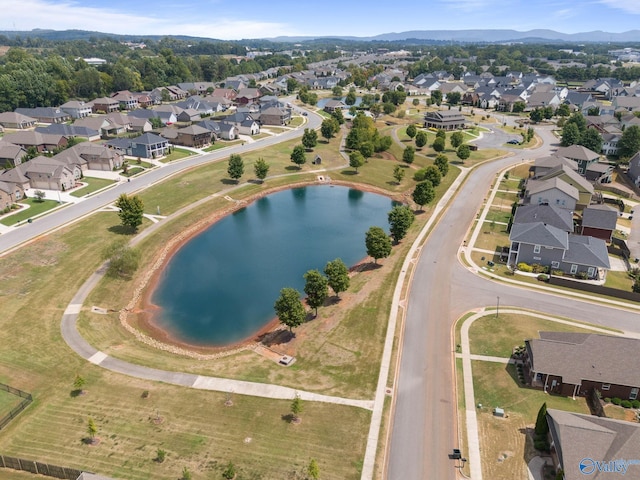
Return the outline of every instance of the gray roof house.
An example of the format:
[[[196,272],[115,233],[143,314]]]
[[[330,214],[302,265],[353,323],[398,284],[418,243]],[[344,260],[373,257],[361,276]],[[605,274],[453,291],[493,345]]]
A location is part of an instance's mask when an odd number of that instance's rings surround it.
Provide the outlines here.
[[[573,216],[571,211],[551,205],[544,204],[538,205],[522,205],[518,207],[515,213],[513,224],[524,224],[542,222],[547,225],[551,225],[563,231],[570,232],[574,232]]]
[[[169,151],[169,143],[167,139],[151,133],[146,133],[134,138],[126,139],[118,138],[105,143],[111,147],[123,151],[125,155],[144,158],[155,158],[163,156]]]
[[[513,225],[510,234],[510,247],[508,263],[514,265],[525,263],[530,265],[537,264],[549,267],[553,270],[561,270],[572,275],[585,274],[590,279],[603,279],[610,266],[606,244],[603,240],[592,237],[572,234],[559,228],[540,222]]]
[[[16,108],[14,112],[37,119],[38,122],[47,123],[63,123],[71,120],[71,115],[59,108],[49,107],[37,107],[33,108]]]
[[[72,100],[67,102],[60,106],[60,109],[69,114],[74,119],[87,117],[92,113],[92,109],[90,105],[85,103],[84,101]]]
[[[8,165],[9,168],[19,165],[22,161],[22,159],[27,153],[25,149],[19,145],[17,145],[7,142],[5,142],[0,139],[0,168]]]
[[[587,169],[590,164],[598,161],[600,157],[600,154],[580,145],[570,145],[572,146],[558,148],[557,153],[556,154],[574,161],[578,163],[578,172],[583,175],[585,175]]]
[[[577,171],[577,164],[573,161],[567,159],[563,157],[555,155],[551,155],[545,157],[535,158],[533,166],[529,169],[533,171],[533,178],[539,178],[543,177],[555,168],[561,165],[565,165]]]
[[[580,233],[583,235],[589,235],[603,240],[607,242],[611,242],[613,232],[616,228],[618,216],[618,211],[604,204],[600,205],[592,205],[584,209],[582,213],[582,220]]]
[[[52,124],[45,127],[36,127],[35,131],[41,133],[45,134],[62,135],[68,138],[77,137],[83,138],[89,141],[95,141],[100,139],[100,133],[96,130],[83,126],[60,124]]]
[[[630,178],[632,182],[637,186],[635,187],[640,187],[640,152],[637,152],[629,161],[627,174]]]
[[[6,128],[19,129],[25,129],[33,127],[37,121],[35,118],[29,116],[14,112],[2,112],[0,115],[0,125]]]
[[[569,184],[560,178],[555,177],[544,180],[529,180],[526,185],[525,196],[524,200],[526,204],[540,205],[545,204],[567,209],[572,211],[576,209],[580,196],[577,188]]]
[[[564,480],[583,480],[590,477],[599,480],[625,478],[637,478],[640,474],[640,463],[625,463],[636,460],[640,449],[640,424],[631,422],[552,409],[547,409],[547,417],[553,462],[557,471],[562,470]],[[606,468],[614,467],[608,472],[598,470],[598,466]],[[615,471],[616,466],[625,470]]]

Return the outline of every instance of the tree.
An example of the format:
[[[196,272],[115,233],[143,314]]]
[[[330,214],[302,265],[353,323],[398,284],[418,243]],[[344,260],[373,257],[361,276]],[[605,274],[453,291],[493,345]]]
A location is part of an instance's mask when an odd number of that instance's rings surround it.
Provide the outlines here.
[[[297,393],[296,395],[292,401],[290,408],[292,419],[295,423],[299,421],[299,415],[302,413],[303,409],[303,402],[299,395]]]
[[[461,161],[463,161],[469,158],[471,153],[469,145],[465,144],[463,144],[458,147],[456,154]]]
[[[412,101],[413,106],[418,107],[420,103],[420,100],[418,98],[414,98]]]
[[[397,108],[397,106],[396,105],[390,102],[386,102],[382,104],[382,106],[383,112],[387,115],[389,115],[395,112]]]
[[[373,155],[374,151],[374,146],[372,142],[364,142],[360,145],[359,150],[361,154],[362,154],[365,159],[369,158]]]
[[[619,156],[622,158],[628,159],[634,156],[640,149],[640,127],[636,125],[632,125],[624,130],[618,144],[619,146]]]
[[[338,108],[334,110],[331,115],[336,119],[339,125],[341,125],[345,123],[345,121],[342,110]]]
[[[336,135],[340,128],[337,120],[334,117],[323,119],[320,130],[323,137],[328,141]]]
[[[392,245],[391,240],[381,227],[373,226],[366,232],[365,241],[367,255],[371,256],[376,264],[378,259],[387,257],[391,254]]]
[[[435,191],[430,181],[426,180],[417,184],[412,194],[412,198],[415,203],[420,206],[421,211],[424,205],[430,203],[435,197]]]
[[[431,98],[432,102],[439,106],[441,105],[442,101],[442,92],[438,90],[433,90],[435,91],[431,92]]]
[[[39,202],[43,202],[45,198],[45,192],[41,190],[35,190],[34,193],[35,201]]]
[[[121,194],[115,202],[115,206],[120,209],[118,214],[121,220],[122,225],[130,228],[135,232],[142,222],[144,211],[144,205],[141,199],[137,195],[129,196],[126,194]]]
[[[259,158],[254,165],[254,170],[256,178],[262,181],[266,178],[269,170],[270,166],[263,158]]]
[[[355,169],[356,173],[358,172],[358,168],[364,165],[365,162],[365,158],[360,151],[354,151],[349,154],[349,166]]]
[[[417,129],[415,125],[414,124],[410,124],[406,129],[406,134],[412,139],[416,136],[417,132]]]
[[[437,152],[441,152],[444,151],[445,147],[445,140],[441,137],[437,137],[434,141],[433,145],[433,149]]]
[[[303,304],[300,299],[300,295],[298,291],[290,287],[286,287],[280,290],[280,295],[274,305],[274,309],[281,323],[289,327],[290,332],[292,332],[292,328],[300,325],[305,322],[306,314]]]
[[[434,165],[426,166],[424,170],[423,180],[429,180],[435,188],[441,183],[442,175],[438,167]]]
[[[543,114],[542,110],[536,108],[530,112],[529,117],[530,115],[530,120],[534,123],[539,123],[543,118]]]
[[[370,113],[374,115],[375,118],[378,118],[382,112],[382,106],[378,103],[372,104],[369,108]]]
[[[162,449],[158,448],[156,452],[156,456],[155,461],[159,463],[163,463],[166,458],[166,451]]]
[[[93,419],[94,418],[89,417],[88,419],[87,426],[87,430],[89,441],[89,443],[93,443],[96,435],[97,433],[97,427]]]
[[[83,389],[83,385],[84,386],[86,382],[84,378],[78,374],[77,374],[73,382],[74,392],[81,393],[82,393]]]
[[[337,98],[341,98],[343,94],[343,88],[338,85],[337,85],[333,87],[332,91],[332,95]]]
[[[318,480],[319,478],[320,473],[318,464],[316,460],[315,459],[311,459],[309,465],[307,469],[307,473],[308,477],[312,480]]]
[[[454,149],[457,149],[463,143],[464,139],[463,133],[459,131],[455,131],[450,137],[450,141],[451,145]]]
[[[405,175],[405,169],[404,169],[398,165],[397,164],[394,168],[393,172],[393,176],[399,186]]]
[[[316,131],[312,129],[305,128],[302,138],[302,143],[304,147],[308,150],[312,150],[317,144],[318,136]]]
[[[315,309],[315,316],[317,316],[318,307],[323,306],[328,296],[328,279],[317,270],[309,270],[304,274],[305,284],[304,291],[307,296],[307,303],[311,308]]]
[[[422,131],[418,131],[416,135],[415,140],[416,147],[420,148],[424,147],[427,143],[428,139],[426,132]]]
[[[570,114],[570,109],[569,105],[565,104],[560,104],[556,110],[556,115],[562,117],[568,117]]]
[[[436,138],[441,138],[444,140],[446,140],[446,134],[445,130],[441,129],[438,129],[436,133]]]
[[[445,154],[441,154],[437,155],[434,161],[434,165],[440,170],[441,174],[443,177],[447,175],[449,167],[448,163],[448,159]]]
[[[526,103],[522,101],[515,101],[512,108],[512,112],[516,113],[520,113],[524,111],[526,107]]]
[[[461,94],[462,93],[453,91],[447,94],[447,103],[449,103],[449,105],[456,105],[460,102],[461,98]]]
[[[535,432],[536,436],[546,436],[549,430],[549,428],[546,417],[547,410],[547,406],[545,401],[541,406],[537,415],[535,426]]]
[[[403,158],[402,156],[403,162],[404,162],[408,164],[412,164],[415,158],[415,150],[412,146],[408,146],[404,149],[403,154]]]
[[[306,158],[305,149],[303,145],[298,145],[294,147],[294,148],[290,156],[292,162],[296,164],[300,170],[302,167],[302,165],[306,163]]]
[[[395,206],[388,214],[388,219],[390,226],[390,232],[396,244],[397,244],[405,237],[408,230],[415,220],[415,216],[412,210],[408,206],[405,205],[401,206]]]
[[[561,141],[561,145],[565,147],[570,146],[576,144],[580,141],[581,135],[578,127],[575,123],[571,122],[567,122],[563,127]]]
[[[582,134],[580,139],[579,144],[595,152],[599,153],[602,149],[603,139],[600,133],[596,130],[592,128],[587,128]]]
[[[242,159],[240,155],[236,154],[232,154],[229,159],[227,172],[230,178],[236,181],[236,184],[244,173],[244,164]]]
[[[350,282],[348,268],[340,258],[336,258],[336,259],[327,263],[325,267],[324,272],[327,277],[327,282],[338,298],[340,293],[345,291],[349,288]]]
[[[349,106],[355,105],[357,98],[355,92],[351,91],[349,91],[346,96],[345,99],[345,104]]]
[[[114,242],[105,248],[102,253],[103,260],[108,261],[107,275],[114,277],[130,278],[137,269],[139,264],[140,256],[140,250],[129,247],[126,240],[122,239]]]

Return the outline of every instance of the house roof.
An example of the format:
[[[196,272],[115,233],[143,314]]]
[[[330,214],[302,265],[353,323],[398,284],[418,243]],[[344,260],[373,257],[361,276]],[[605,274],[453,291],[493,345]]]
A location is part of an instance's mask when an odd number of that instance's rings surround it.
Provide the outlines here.
[[[522,205],[517,208],[513,222],[513,224],[521,224],[541,222],[555,227],[567,232],[573,232],[573,220],[571,211],[557,207],[553,205]]]
[[[553,178],[536,180],[529,180],[527,183],[527,192],[529,196],[542,192],[554,189],[559,190],[567,195],[577,201],[579,200],[579,192],[577,188],[571,185],[562,179],[554,176]]]
[[[533,371],[561,376],[563,383],[578,385],[585,380],[628,386],[640,386],[640,356],[636,354],[640,348],[640,340],[621,336],[613,336],[590,333],[572,333],[568,335],[561,332],[542,332],[539,339],[532,339],[526,340],[531,357]],[[620,362],[621,358],[625,358],[623,366]]]
[[[568,239],[569,241],[569,248],[565,253],[563,259],[564,263],[569,263],[592,267],[604,268],[608,270],[611,268],[606,244],[604,240],[589,236],[582,235],[570,234]]]
[[[0,115],[0,123],[21,124],[28,123],[34,123],[38,120],[32,117],[15,112],[2,112]]]
[[[549,225],[542,222],[536,222],[532,223],[513,224],[510,234],[510,241],[533,245],[539,245],[552,248],[559,248],[565,250],[569,249],[568,233],[552,225]]]
[[[179,133],[183,134],[192,135],[196,135],[209,134],[212,132],[211,131],[201,126],[197,125],[190,125],[192,126],[185,127],[178,130]]]
[[[84,126],[60,124],[52,124],[45,127],[36,127],[35,131],[40,133],[47,134],[61,135],[68,137],[73,137],[77,136],[86,138],[97,137],[100,135],[97,130]]]
[[[588,227],[609,230],[615,230],[618,216],[618,212],[607,205],[591,205],[583,210],[582,217],[582,227]]]
[[[577,170],[577,165],[575,162],[571,161],[566,158],[555,155],[552,155],[544,157],[536,158],[534,162],[534,169],[539,167],[552,169],[560,165],[566,165],[573,169],[573,170]]]
[[[19,145],[35,146],[40,145],[58,145],[63,137],[63,135],[57,134],[49,134],[32,131],[22,131],[14,133],[7,134],[2,138],[7,142]]]
[[[625,478],[619,473],[606,473],[597,471],[592,475],[587,475],[580,470],[580,465],[584,459],[590,459],[606,463],[620,459],[630,460],[636,459],[640,450],[640,424],[626,421],[588,415],[547,408],[547,420],[559,460],[564,473],[565,480],[582,480],[587,477],[602,480],[606,478],[620,477]],[[630,464],[627,477],[637,475],[640,466]]]
[[[587,180],[579,174],[572,168],[564,164],[563,164],[553,168],[539,180],[546,180],[554,178],[563,177],[562,179],[568,184],[574,187],[580,192],[594,193],[593,185]]]
[[[131,143],[141,144],[148,145],[152,145],[160,143],[167,143],[166,139],[154,134],[150,133],[145,133],[137,137],[130,139]]]
[[[26,150],[22,147],[20,145],[16,145],[8,142],[4,142],[0,140],[0,159],[10,159],[14,160],[20,158],[26,154]]]
[[[579,161],[593,161],[597,160],[600,156],[599,154],[583,146],[579,145],[572,145],[568,147],[560,147],[557,151],[557,155],[565,157],[571,159]]]
[[[34,108],[17,108],[14,112],[18,113],[36,118],[56,118],[61,119],[68,118],[71,116],[66,112],[59,108],[49,107],[36,107]]]

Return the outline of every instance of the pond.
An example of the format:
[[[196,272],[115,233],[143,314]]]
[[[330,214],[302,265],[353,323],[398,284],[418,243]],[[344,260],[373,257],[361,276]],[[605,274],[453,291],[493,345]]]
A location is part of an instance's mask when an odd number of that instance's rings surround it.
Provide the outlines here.
[[[349,267],[366,257],[365,232],[372,226],[381,226],[388,232],[387,214],[395,203],[387,197],[342,186],[317,185],[281,191],[262,198],[250,205],[220,220],[182,246],[168,262],[152,295],[152,302],[160,308],[153,322],[177,340],[199,346],[224,346],[249,338],[275,317],[273,305],[282,287],[293,287],[302,293],[304,286],[303,274],[310,269],[323,270],[328,261],[340,257]]]

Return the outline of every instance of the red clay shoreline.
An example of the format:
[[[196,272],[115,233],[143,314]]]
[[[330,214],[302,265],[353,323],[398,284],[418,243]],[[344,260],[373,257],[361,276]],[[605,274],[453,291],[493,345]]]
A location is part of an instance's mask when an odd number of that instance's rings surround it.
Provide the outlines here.
[[[160,308],[151,301],[165,267],[169,261],[182,246],[224,217],[253,203],[257,200],[275,192],[312,185],[316,185],[320,182],[310,181],[296,183],[268,189],[241,200],[230,206],[214,212],[199,220],[186,229],[169,240],[156,256],[145,272],[128,305],[121,311],[120,318],[122,325],[144,343],[159,349],[199,359],[217,358],[241,351],[255,348],[259,342],[259,337],[282,328],[276,316],[257,331],[244,339],[224,346],[201,346],[182,341],[176,338],[168,331],[159,326],[155,320],[155,314]],[[404,201],[399,195],[392,196],[387,192],[372,186],[340,181],[333,181],[320,183],[344,186],[387,196],[395,200]]]

